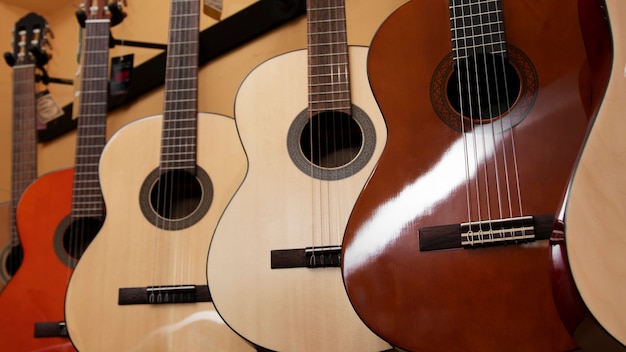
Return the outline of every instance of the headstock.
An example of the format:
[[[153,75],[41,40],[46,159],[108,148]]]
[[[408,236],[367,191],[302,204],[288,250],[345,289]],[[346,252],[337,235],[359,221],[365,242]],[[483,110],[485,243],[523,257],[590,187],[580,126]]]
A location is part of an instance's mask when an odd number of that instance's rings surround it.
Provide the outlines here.
[[[52,34],[45,19],[34,13],[30,13],[17,22],[13,31],[14,36],[12,41],[13,51],[5,53],[5,59],[10,66],[21,65],[35,65],[41,67],[47,63],[49,56],[46,52],[46,45],[49,45],[48,36]]]
[[[85,0],[81,5],[81,10],[77,11],[76,15],[81,26],[83,28],[87,19],[109,19],[111,22],[111,26],[114,26],[121,22],[126,15],[122,10],[122,7],[127,5],[125,0],[114,0],[107,4],[105,0]]]

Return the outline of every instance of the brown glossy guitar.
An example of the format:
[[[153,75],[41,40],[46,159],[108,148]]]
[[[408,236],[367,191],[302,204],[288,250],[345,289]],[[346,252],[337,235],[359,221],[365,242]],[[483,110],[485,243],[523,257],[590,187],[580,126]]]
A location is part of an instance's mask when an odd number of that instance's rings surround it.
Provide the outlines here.
[[[46,20],[42,17],[34,13],[30,13],[18,21],[15,25],[12,52],[4,55],[7,61],[13,68],[12,125],[11,198],[8,204],[4,205],[7,212],[6,222],[2,222],[3,230],[0,246],[0,292],[19,269],[23,259],[23,250],[15,219],[16,208],[22,194],[31,182],[36,179],[37,175],[36,109],[35,104],[35,81],[36,67],[47,63],[39,62],[37,58],[47,60],[45,53],[45,45],[49,29]],[[37,56],[33,54],[33,49],[45,55]]]
[[[604,0],[579,0],[581,18],[589,60],[593,69],[591,77],[594,83],[593,106],[593,119],[580,154],[551,237],[550,264],[554,301],[566,327],[581,348],[591,351],[626,351],[626,305],[623,298],[626,294],[626,260],[624,254],[626,247],[623,224],[626,213],[626,188],[623,183],[626,158],[624,153],[626,146],[620,133],[624,130],[626,83],[624,72],[626,65],[626,48],[624,42],[626,7],[623,1]]]
[[[4,345],[20,350],[51,348],[58,350],[74,350],[68,336],[64,320],[64,303],[67,285],[75,264],[99,229],[104,219],[104,205],[98,179],[98,162],[105,143],[105,126],[107,106],[109,31],[112,22],[119,23],[124,15],[121,11],[121,3],[111,2],[108,6],[104,0],[95,0],[82,3],[85,15],[81,71],[81,86],[76,143],[75,167],[48,173],[35,180],[23,193],[17,209],[17,220],[25,254],[23,265],[0,298],[0,304],[6,314],[0,315],[0,332],[4,337]]]
[[[551,298],[548,270],[548,240],[554,215],[589,122],[583,101],[589,91],[588,70],[575,2],[537,0],[529,1],[438,0],[408,2],[387,18],[373,39],[368,60],[368,71],[372,88],[386,120],[389,133],[388,142],[375,171],[353,209],[343,242],[342,270],[344,282],[353,307],[370,328],[393,345],[413,351],[565,351],[576,347],[560,320]]]

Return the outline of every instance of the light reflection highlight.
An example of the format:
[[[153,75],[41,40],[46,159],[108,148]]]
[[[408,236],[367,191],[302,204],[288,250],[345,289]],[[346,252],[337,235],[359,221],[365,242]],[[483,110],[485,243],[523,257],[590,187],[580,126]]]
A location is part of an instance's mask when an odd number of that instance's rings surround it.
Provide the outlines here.
[[[425,215],[457,188],[464,185],[466,181],[476,175],[483,162],[494,154],[497,145],[501,144],[503,136],[501,125],[496,123],[477,126],[472,132],[467,132],[451,145],[434,166],[427,172],[408,185],[394,197],[382,204],[374,211],[374,215],[357,230],[354,240],[345,250],[344,256],[344,272],[346,276],[357,270],[365,263],[371,260],[381,252],[400,235],[405,226],[416,217]]]

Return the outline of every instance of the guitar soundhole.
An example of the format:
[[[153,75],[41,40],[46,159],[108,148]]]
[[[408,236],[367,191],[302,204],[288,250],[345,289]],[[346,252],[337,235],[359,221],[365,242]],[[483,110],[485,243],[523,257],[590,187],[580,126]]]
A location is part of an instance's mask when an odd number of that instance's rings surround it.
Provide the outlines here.
[[[202,197],[202,188],[195,176],[183,170],[174,170],[162,174],[157,182],[153,187],[150,196],[151,205],[158,215],[164,219],[173,220],[178,220],[189,216],[197,209]]]
[[[353,119],[348,114],[340,112],[323,112],[312,117],[305,126],[301,134],[300,145],[302,152],[307,159],[315,165],[324,168],[335,168],[343,166],[355,159],[362,147],[363,138],[361,129],[357,122]]]
[[[72,219],[72,216],[66,216],[59,224],[55,230],[53,241],[53,248],[60,262],[64,263],[67,267],[71,268],[75,267],[79,259],[100,230],[103,224],[101,219],[86,217]]]
[[[368,163],[372,156],[376,145],[376,132],[372,122],[365,112],[356,105],[352,105],[352,115],[343,112],[335,111],[322,112],[310,118],[307,108],[301,111],[292,123],[289,129],[287,139],[287,148],[290,158],[298,169],[310,177],[323,180],[340,180],[352,176],[362,169]]]
[[[71,225],[66,230],[63,236],[63,246],[65,253],[76,262],[80,258],[88,246],[97,234],[102,226],[102,222],[100,220],[91,218],[81,218],[73,221]]]
[[[477,122],[484,122],[500,116],[511,108],[520,93],[520,80],[516,70],[507,60],[498,55],[486,54],[479,54],[465,59],[458,60],[448,83],[448,98],[453,108],[469,118],[473,119]]]
[[[11,246],[7,252],[6,258],[4,262],[4,270],[5,276],[5,281],[13,277],[21,265],[24,255],[23,250],[21,245],[17,245],[15,246]]]
[[[537,98],[539,85],[537,72],[531,61],[523,52],[512,45],[507,45],[507,58],[498,55],[486,54],[480,54],[455,62],[451,53],[441,60],[432,77],[430,90],[432,106],[441,121],[457,132],[471,131],[474,125],[489,123],[497,123],[498,130],[505,131],[521,123],[531,110]]]
[[[196,223],[207,213],[213,199],[213,185],[207,173],[197,166],[195,175],[185,170],[171,170],[162,172],[157,168],[146,178],[140,192],[140,205],[145,218],[157,227],[168,230],[179,230],[190,226]]]

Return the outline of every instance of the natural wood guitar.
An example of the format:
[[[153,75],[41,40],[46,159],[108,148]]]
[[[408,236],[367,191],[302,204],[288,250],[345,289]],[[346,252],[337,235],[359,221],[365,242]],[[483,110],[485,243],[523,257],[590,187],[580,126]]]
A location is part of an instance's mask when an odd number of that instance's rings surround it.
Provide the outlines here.
[[[100,160],[100,182],[108,213],[100,231],[79,261],[70,280],[66,297],[66,321],[71,340],[79,351],[241,351],[252,350],[249,344],[229,329],[214,310],[206,281],[206,259],[213,230],[221,213],[243,179],[246,169],[245,155],[239,143],[234,120],[222,115],[197,113],[197,82],[199,15],[200,2],[196,0],[172,0],[165,84],[164,114],[135,121],[115,133],[105,147]]]
[[[360,320],[350,305],[343,286],[340,270],[340,246],[346,222],[357,196],[371,173],[386,142],[385,123],[367,82],[366,63],[367,48],[347,46],[344,0],[308,0],[307,5],[308,49],[285,53],[259,65],[245,78],[236,96],[235,117],[239,133],[249,161],[249,169],[245,180],[220,220],[212,241],[208,261],[208,280],[217,311],[235,331],[256,345],[275,351],[378,351],[391,348],[388,344],[373,334]]]
[[[5,337],[2,345],[13,350],[34,350],[50,348],[57,350],[74,350],[68,337],[64,319],[64,304],[66,289],[72,271],[77,261],[99,229],[104,218],[104,205],[98,179],[98,162],[105,143],[105,127],[107,104],[109,32],[111,22],[118,23],[124,16],[116,2],[107,3],[103,0],[83,2],[84,15],[84,44],[82,48],[81,86],[74,168],[52,172],[38,178],[24,191],[17,209],[17,221],[25,253],[25,257],[21,269],[15,276],[0,299],[6,313],[0,316],[0,331]]]
[[[623,298],[626,294],[626,260],[624,256],[626,241],[622,227],[623,220],[626,216],[626,188],[623,184],[626,158],[626,144],[619,133],[624,130],[623,121],[626,114],[626,79],[624,73],[626,65],[626,47],[622,34],[626,32],[626,5],[623,1],[607,0],[579,0],[579,4],[588,18],[582,23],[591,33],[586,40],[590,60],[596,56],[595,65],[597,69],[592,77],[599,87],[596,93],[594,116],[581,152],[551,238],[550,260],[554,298],[564,323],[578,344],[585,350],[626,351],[626,305]]]
[[[588,71],[575,2],[535,0],[531,1],[414,1],[407,3],[386,19],[373,38],[368,59],[368,71],[372,88],[387,122],[389,140],[373,175],[357,201],[349,221],[343,243],[343,277],[351,303],[364,322],[380,336],[399,348],[415,351],[565,351],[577,347],[560,321],[552,300],[548,268],[548,240],[554,215],[589,122],[581,96],[589,92]]]
[[[44,18],[34,13],[29,13],[18,21],[15,25],[12,52],[4,57],[13,68],[12,120],[11,198],[7,206],[7,222],[2,222],[3,230],[9,236],[0,238],[0,292],[18,270],[23,260],[23,250],[15,219],[16,208],[21,196],[30,183],[37,178],[37,150],[36,127],[35,84],[36,67],[47,64],[38,60],[47,60],[45,53],[45,46],[48,28]],[[33,54],[33,49],[43,54],[38,56]]]

